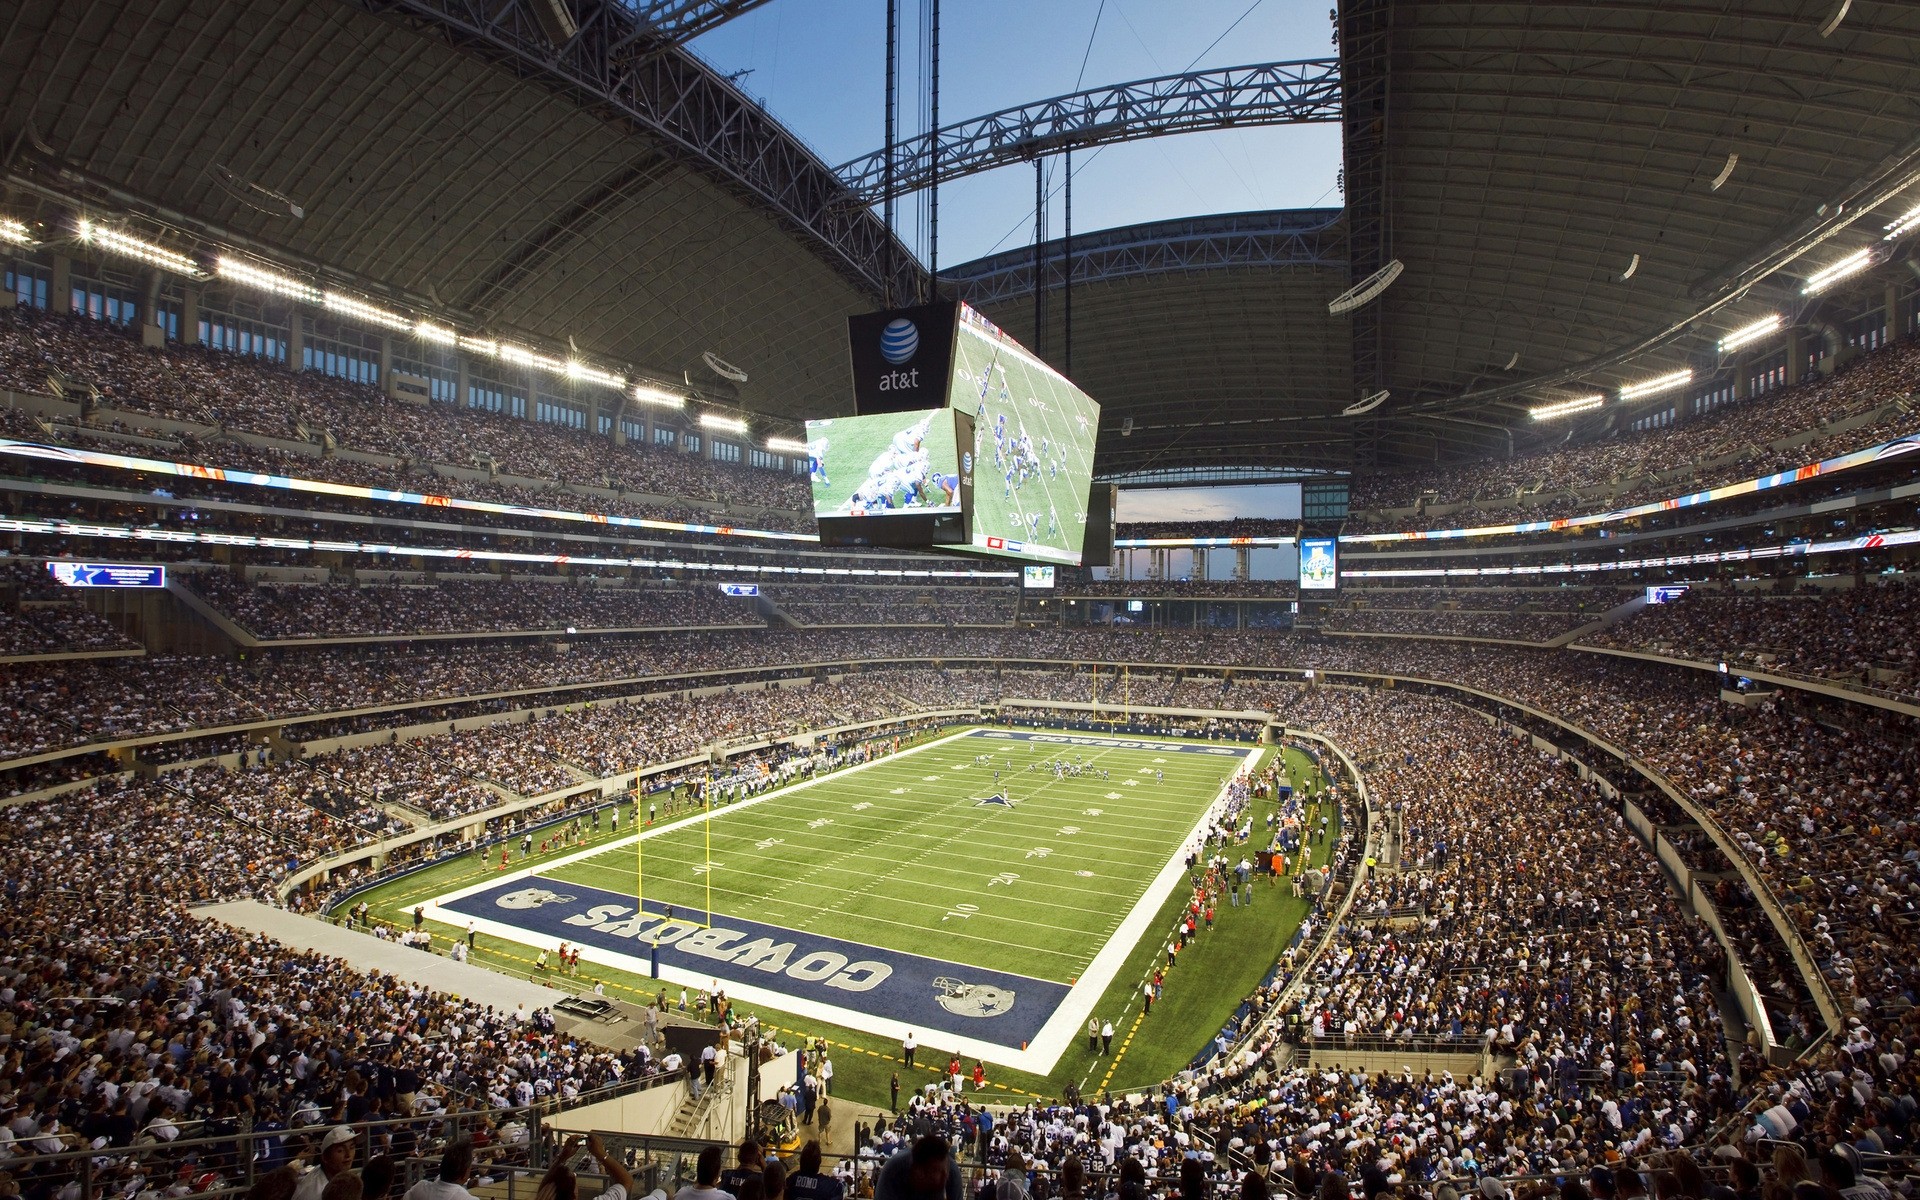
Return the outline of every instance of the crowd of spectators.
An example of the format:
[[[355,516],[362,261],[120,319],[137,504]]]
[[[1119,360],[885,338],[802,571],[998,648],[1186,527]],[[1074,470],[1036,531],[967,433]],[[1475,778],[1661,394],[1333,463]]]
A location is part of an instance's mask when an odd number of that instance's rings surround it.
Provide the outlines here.
[[[284,762],[235,770],[212,766],[193,767],[163,775],[161,782],[281,840],[304,862],[411,830],[411,825],[341,788],[303,762]]]
[[[1858,586],[1839,589],[1809,588],[1790,594],[1729,591],[1696,587],[1672,602],[1650,606],[1632,618],[1584,639],[1588,645],[1647,651],[1690,660],[1737,663],[1796,676],[1821,678],[1890,690],[1908,697],[1920,696],[1920,650],[1916,650],[1914,632],[1920,628],[1920,588],[1904,580],[1879,582],[1868,579]]]
[[[224,573],[202,573],[191,577],[191,586],[213,606],[256,635],[269,639],[627,628],[684,628],[764,624],[751,602],[721,595],[717,589],[599,586],[559,579],[471,581],[345,586],[304,584],[244,583]]]
[[[76,1162],[40,1162],[47,1155],[92,1147],[96,1194],[132,1194],[174,1182],[143,1178],[176,1167],[163,1148],[177,1137],[235,1132],[244,1125],[270,1133],[329,1124],[525,1107],[542,1098],[574,1095],[656,1070],[643,1049],[617,1053],[557,1033],[546,1012],[498,1011],[193,916],[188,906],[216,900],[267,896],[284,870],[274,838],[172,788],[151,782],[0,808],[9,847],[5,905],[0,907],[0,1019],[7,1046],[0,1101],[8,1117],[0,1158],[18,1195],[55,1198],[76,1178]],[[202,1155],[215,1187],[238,1183],[243,1164]]]
[[[1519,457],[1422,470],[1356,476],[1351,485],[1350,508],[1365,511],[1411,507],[1425,495],[1442,504],[1473,500],[1509,499],[1534,492],[1543,500],[1566,497],[1569,492],[1622,483],[1608,504],[1616,507],[1770,473],[1882,442],[1920,429],[1920,408],[1912,408],[1838,436],[1824,437],[1782,451],[1768,444],[1829,425],[1905,399],[1920,388],[1920,343],[1906,338],[1851,363],[1830,376],[1823,375],[1726,406],[1657,431],[1618,431],[1610,437]],[[1645,478],[1691,464],[1697,467],[1693,479],[1654,483]],[[1384,522],[1391,528],[1408,527],[1408,519]]]
[[[1330,632],[1464,638],[1531,643],[1542,643],[1570,632],[1586,622],[1587,618],[1566,614],[1456,609],[1406,609],[1344,605],[1328,611],[1320,619],[1320,628]]]
[[[762,592],[776,608],[799,625],[813,627],[893,625],[986,626],[1013,624],[1019,602],[1018,590],[1003,586],[920,586],[780,585],[762,587]]]
[[[633,681],[632,692],[647,680],[725,670],[789,669],[817,663],[885,663],[933,658],[962,665],[1051,661],[1111,663],[1375,670],[1415,663],[1441,651],[1439,643],[1347,637],[1323,640],[1287,634],[1242,633],[1231,637],[1206,630],[1073,628],[952,630],[935,647],[906,629],[723,631],[640,636],[595,642],[590,653],[560,653],[546,645],[438,645],[331,653],[317,649],[278,651],[240,662],[218,657],[154,657],[93,663],[82,673],[53,664],[0,664],[0,697],[16,718],[0,730],[0,756],[15,758],[115,738],[150,736],[231,724],[285,721],[354,709]],[[1567,673],[1576,675],[1592,658],[1583,655]],[[1084,691],[1070,698],[1098,699]]]
[[[486,780],[529,798],[580,785],[584,779],[559,761],[566,744],[562,730],[555,722],[535,720],[527,722],[489,725],[424,740],[417,745],[421,753],[444,760],[464,775]]]
[[[1356,1171],[1377,1160],[1409,1182],[1540,1169],[1583,1170],[1690,1140],[1731,1104],[1703,935],[1662,891],[1651,858],[1584,783],[1483,723],[1435,701],[1324,689],[1267,694],[1285,721],[1324,730],[1360,757],[1376,801],[1402,821],[1402,873],[1379,873],[1358,899],[1362,916],[1336,931],[1332,954],[1307,974],[1290,1023],[1296,1034],[1385,1036],[1409,1044],[1490,1038],[1526,1072],[1501,1084],[1307,1070],[1271,1057],[1263,1044],[1181,1080],[1166,1094],[1101,1112],[1034,1110],[1047,1144],[1126,1158],[1132,1145],[1220,1146],[1220,1134],[1273,1145],[1285,1160]],[[1740,710],[1719,706],[1710,677],[1667,668],[1477,646],[1355,644],[1321,647],[1288,639],[1248,639],[1252,647],[1280,642],[1327,667],[1376,667],[1467,682],[1553,710],[1627,745],[1739,836],[1802,927],[1859,1023],[1822,1063],[1903,1087],[1904,1068],[1862,1053],[1907,1035],[1916,978],[1901,952],[1912,917],[1914,737],[1910,724],[1836,723],[1788,704]],[[282,837],[257,829],[242,802],[215,803],[214,783],[232,796],[285,770],[327,774],[319,764],[114,786],[4,810],[27,883],[0,922],[13,926],[1,964],[18,987],[20,954],[35,952],[47,929],[93,928],[51,887],[34,890],[40,856],[85,870],[91,855],[112,858],[79,887],[84,905],[107,877],[157,891],[170,902],[268,893],[293,858]],[[908,669],[860,678],[868,704],[894,704],[925,684],[1020,694],[1052,675],[1071,693],[1090,677],[1026,671]],[[235,964],[261,959],[274,973],[246,989],[326,987],[337,967],[302,969],[302,957],[247,938],[218,957],[168,972],[176,981],[209,970],[193,1000],[217,993]],[[1127,649],[1177,662],[1203,634],[1035,638],[1048,649]],[[1142,670],[1142,694],[1201,700],[1251,687]],[[112,946],[168,922],[202,928],[162,907],[81,939]],[[499,729],[551,737],[544,754],[560,757],[561,716]],[[1789,1104],[1798,1075],[1763,1078],[1755,1095]],[[486,1074],[488,1060],[448,1049],[439,1070]],[[464,1089],[510,1103],[519,1081],[501,1076]],[[49,1060],[64,1009],[54,1003],[42,1039]],[[849,706],[821,695],[811,718]],[[231,1097],[210,1085],[197,1113]],[[112,1047],[112,1029],[75,1033]],[[249,1060],[249,1080],[277,1078]],[[271,1004],[248,991],[245,1013]],[[133,967],[110,971],[112,991]]]
[[[1369,607],[1400,609],[1452,607],[1467,610],[1493,612],[1515,611],[1590,614],[1602,613],[1639,594],[1641,589],[1603,586],[1556,587],[1474,587],[1376,586],[1346,589],[1342,594],[1343,602],[1364,603]]]
[[[105,752],[66,756],[0,771],[0,800],[6,799],[119,772],[122,768]]]
[[[75,603],[38,603],[15,609],[0,609],[0,657],[80,653],[138,648],[138,644],[106,617]]]
[[[1380,1038],[1403,1044],[1493,1044],[1544,1075],[1563,1095],[1586,1072],[1624,1090],[1636,1084],[1671,1086],[1664,1098],[1677,1101],[1682,1084],[1726,1083],[1722,1025],[1715,996],[1717,951],[1706,925],[1682,913],[1647,846],[1637,841],[1617,809],[1563,763],[1447,701],[1365,691],[1322,689],[1286,697],[1278,707],[1284,720],[1373,752],[1363,766],[1374,803],[1399,823],[1398,870],[1373,872],[1355,904],[1359,915],[1315,968],[1294,1020],[1318,1039]]]
[[[314,444],[329,435],[339,446],[418,464],[439,463],[464,468],[491,461],[501,474],[533,480],[581,482],[625,492],[724,503],[749,495],[755,507],[796,511],[811,508],[806,478],[791,471],[723,466],[703,456],[632,442],[623,445],[576,430],[444,403],[416,406],[390,400],[380,388],[310,371],[290,371],[257,357],[182,345],[150,350],[121,328],[80,317],[16,308],[0,312],[0,388],[45,394],[56,379],[69,400],[85,396],[101,409]],[[320,460],[320,477],[367,484],[366,479],[339,479],[340,458]],[[230,454],[237,443],[207,439],[199,444]],[[261,469],[256,462],[226,459],[210,464]],[[396,486],[390,469],[378,486]],[[273,470],[288,470],[284,457]]]

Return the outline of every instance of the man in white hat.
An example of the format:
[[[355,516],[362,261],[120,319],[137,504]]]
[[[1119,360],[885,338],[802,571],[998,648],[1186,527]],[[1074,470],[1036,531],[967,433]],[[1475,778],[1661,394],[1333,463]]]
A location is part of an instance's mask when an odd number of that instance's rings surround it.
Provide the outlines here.
[[[318,1200],[332,1179],[350,1170],[354,1161],[355,1135],[351,1128],[343,1125],[330,1128],[321,1140],[316,1166],[301,1177],[294,1191],[293,1200]]]

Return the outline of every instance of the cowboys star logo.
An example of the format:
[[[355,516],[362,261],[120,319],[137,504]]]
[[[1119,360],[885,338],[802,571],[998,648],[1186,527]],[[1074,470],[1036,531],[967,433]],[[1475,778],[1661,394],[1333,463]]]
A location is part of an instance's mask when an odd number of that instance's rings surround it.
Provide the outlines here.
[[[528,887],[504,894],[496,898],[495,903],[498,907],[517,910],[535,909],[549,904],[570,902],[576,898],[569,895],[562,895],[548,889],[535,887]]]
[[[1014,1006],[1016,995],[1014,991],[993,985],[965,983],[943,975],[933,981],[937,1001],[943,1009],[956,1014],[974,1018],[989,1018],[1004,1014]]]

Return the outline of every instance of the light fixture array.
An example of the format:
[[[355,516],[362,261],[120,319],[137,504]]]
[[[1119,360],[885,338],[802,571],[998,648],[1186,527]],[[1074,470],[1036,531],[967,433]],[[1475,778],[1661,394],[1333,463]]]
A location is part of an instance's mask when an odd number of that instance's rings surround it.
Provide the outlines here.
[[[1728,333],[1719,342],[1719,353],[1725,354],[1763,339],[1779,331],[1783,326],[1783,319],[1779,313],[1772,313]]]
[[[204,272],[196,261],[189,256],[128,234],[86,218],[80,218],[76,224],[76,235],[80,241],[117,256],[129,258],[194,279],[205,278]]]
[[[1605,403],[1605,396],[1601,394],[1593,394],[1530,408],[1529,415],[1535,421],[1549,420],[1578,414],[1600,408]]]
[[[212,279],[317,307],[352,321],[416,337],[422,341],[628,394],[636,402],[663,408],[685,409],[689,396],[659,383],[630,381],[624,374],[599,368],[576,357],[560,358],[490,337],[463,333],[439,321],[391,309],[364,297],[322,287],[275,267],[229,254],[216,255],[210,271],[192,256],[132,235],[92,218],[80,217],[73,226],[77,240],[100,251],[137,261],[194,280]],[[0,243],[30,248],[39,244],[25,220],[0,216]],[[749,432],[746,420],[717,413],[702,413],[699,422],[707,428],[739,433]],[[793,443],[803,453],[804,444]]]
[[[1618,391],[1619,401],[1626,402],[1664,393],[1684,387],[1692,381],[1693,371],[1688,367],[1665,374],[1623,386]]]
[[[709,412],[704,412],[698,415],[698,422],[702,427],[713,430],[743,434],[748,433],[749,425],[745,420]]]
[[[633,387],[631,393],[633,399],[641,403],[678,409],[685,407],[686,397],[680,393],[647,383],[636,383]]]
[[[1894,240],[1920,228],[1920,206],[1916,206],[1884,227],[1885,233],[1884,240]]]
[[[1873,252],[1870,247],[1861,249],[1815,272],[1807,278],[1802,289],[1803,296],[1817,294],[1840,280],[1865,270],[1873,264]]]

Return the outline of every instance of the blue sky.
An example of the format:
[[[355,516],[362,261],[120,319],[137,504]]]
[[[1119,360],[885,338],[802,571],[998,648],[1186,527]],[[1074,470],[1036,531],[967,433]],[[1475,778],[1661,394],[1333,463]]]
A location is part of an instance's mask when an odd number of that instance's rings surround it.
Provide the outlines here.
[[[941,124],[1089,87],[1196,69],[1333,56],[1326,0],[943,0]],[[1334,186],[1340,160],[1337,124],[1191,134],[1146,140],[1075,155],[1073,228],[1081,232],[1173,217],[1257,209],[1340,205]],[[723,72],[751,70],[739,83],[833,166],[880,147],[883,138],[884,0],[775,0],[693,42],[693,50]],[[1033,242],[1032,166],[1021,164],[942,185],[940,256],[943,266]],[[924,0],[900,0],[903,27],[901,135],[919,131],[918,30]],[[915,200],[900,204],[901,235],[916,245]],[[1049,235],[1059,235],[1060,207],[1055,199]],[[1057,165],[1048,187],[1058,190]]]

